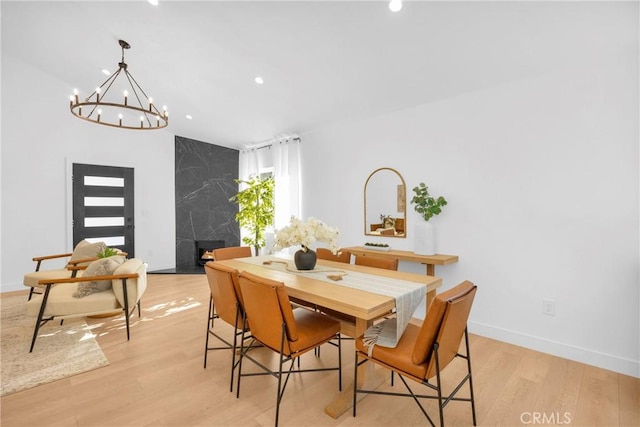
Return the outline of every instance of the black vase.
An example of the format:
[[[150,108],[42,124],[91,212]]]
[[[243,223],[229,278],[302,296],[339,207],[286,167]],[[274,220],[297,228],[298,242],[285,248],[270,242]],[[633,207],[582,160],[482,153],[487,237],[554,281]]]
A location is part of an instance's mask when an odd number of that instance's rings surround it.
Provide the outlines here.
[[[294,261],[295,265],[298,270],[313,270],[316,264],[317,259],[317,255],[314,251],[309,249],[308,248],[306,252],[302,249],[297,251],[294,255]]]

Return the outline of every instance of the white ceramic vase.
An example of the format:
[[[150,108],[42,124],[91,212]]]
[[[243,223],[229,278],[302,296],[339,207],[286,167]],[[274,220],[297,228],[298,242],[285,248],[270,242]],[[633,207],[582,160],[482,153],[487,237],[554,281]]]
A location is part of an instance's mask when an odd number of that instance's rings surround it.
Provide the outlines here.
[[[436,246],[435,227],[431,222],[425,221],[416,221],[414,228],[414,253],[421,255],[434,255],[436,252]]]

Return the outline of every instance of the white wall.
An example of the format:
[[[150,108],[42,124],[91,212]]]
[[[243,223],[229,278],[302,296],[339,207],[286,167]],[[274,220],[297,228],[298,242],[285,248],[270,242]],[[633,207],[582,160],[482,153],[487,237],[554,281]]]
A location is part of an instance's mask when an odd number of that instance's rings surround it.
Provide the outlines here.
[[[459,263],[436,268],[436,274],[444,278],[444,290],[468,278],[479,286],[470,324],[472,332],[640,377],[639,211],[638,50],[631,58],[595,58],[590,66],[556,72],[361,121],[344,123],[301,134],[304,165],[303,200],[306,216],[314,216],[341,229],[341,245],[350,246],[374,240],[387,242],[397,249],[412,250],[414,237],[412,228],[419,217],[408,204],[407,239],[363,236],[363,186],[370,172],[384,165],[399,170],[408,184],[407,199],[413,196],[411,188],[424,181],[434,195],[444,195],[450,203],[433,222],[437,227],[439,252],[460,255]],[[543,298],[556,301],[556,316],[542,314]],[[424,272],[424,265],[401,264],[403,270]]]
[[[70,222],[70,164],[74,162],[104,165],[133,167],[135,183],[135,256],[148,262],[150,270],[175,267],[174,135],[166,131],[131,131],[100,126],[77,119],[68,110],[68,96],[74,87],[5,54],[2,58],[2,169],[1,287],[2,291],[25,289],[21,280],[25,272],[33,270],[35,263],[30,259],[35,256],[67,252],[72,250]]]

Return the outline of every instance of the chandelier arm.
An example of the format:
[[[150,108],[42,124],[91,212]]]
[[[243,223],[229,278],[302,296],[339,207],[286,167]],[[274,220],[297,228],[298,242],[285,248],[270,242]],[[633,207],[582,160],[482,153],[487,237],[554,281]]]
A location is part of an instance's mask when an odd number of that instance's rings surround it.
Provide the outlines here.
[[[99,96],[98,98],[104,98],[112,84],[113,84],[120,73],[121,69],[120,67],[119,69],[105,80],[99,87],[100,88],[104,87],[109,82],[107,89],[103,92],[101,97]],[[91,117],[99,105],[99,101],[95,104],[87,116],[87,117]],[[87,102],[91,99],[94,95],[97,95],[97,91],[95,91],[84,100]]]
[[[131,86],[135,85],[140,91],[146,99],[149,99],[148,95],[145,92],[142,88],[137,82],[132,74],[126,70],[125,71],[125,72],[129,80]],[[150,107],[148,111],[152,114],[157,115],[155,116],[159,116],[163,115],[157,108],[155,104],[151,103],[150,102]],[[154,113],[155,110],[155,114]]]
[[[136,87],[141,91],[144,96],[148,99],[144,91],[137,83],[131,74],[125,69],[125,75],[127,78],[140,107],[140,111],[143,112],[144,117],[147,121],[150,127],[152,126],[147,114],[147,110],[145,110],[139,96],[137,90],[136,92]],[[132,79],[133,81],[134,83],[132,83]],[[135,83],[135,87],[134,84]]]
[[[118,71],[115,72],[104,81],[99,87],[100,89],[104,87],[110,81],[109,87],[110,87],[112,83],[113,83],[120,73],[121,69],[119,67]],[[89,101],[91,97],[92,97],[97,94],[95,90],[85,99],[85,101]],[[104,96],[104,95],[105,94],[101,95]],[[108,87],[107,90],[108,92]]]

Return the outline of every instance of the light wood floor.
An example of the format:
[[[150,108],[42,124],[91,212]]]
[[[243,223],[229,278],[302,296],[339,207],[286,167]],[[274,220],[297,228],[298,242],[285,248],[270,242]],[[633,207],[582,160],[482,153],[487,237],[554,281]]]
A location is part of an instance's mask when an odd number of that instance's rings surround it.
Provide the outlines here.
[[[252,377],[243,379],[240,400],[229,391],[229,351],[210,351],[208,368],[203,370],[203,352],[209,293],[205,275],[149,275],[149,287],[143,299],[143,315],[141,321],[134,317],[131,341],[126,341],[122,318],[88,319],[95,327],[99,344],[110,362],[109,366],[1,398],[1,426],[270,426],[274,421],[276,380],[271,377]],[[640,379],[630,377],[478,336],[471,335],[471,347],[478,425],[503,425],[640,426]],[[367,396],[358,405],[358,415],[354,419],[350,411],[335,420],[325,414],[323,408],[337,392],[337,372],[307,374],[290,380],[281,406],[280,423],[284,426],[395,426],[426,425],[425,419],[411,399],[383,396]],[[469,404],[454,401],[445,410],[446,425],[472,425]],[[349,383],[353,376],[353,342],[347,340],[343,348],[343,381]],[[310,353],[301,359],[304,366],[335,362],[335,349],[325,346],[319,361]],[[445,372],[453,377],[462,370],[462,366],[450,365]],[[215,326],[223,333],[231,334],[231,328],[218,321]],[[401,383],[396,380],[396,390],[401,391]],[[432,405],[427,405],[433,415],[437,418]],[[391,389],[387,383],[380,389]]]

